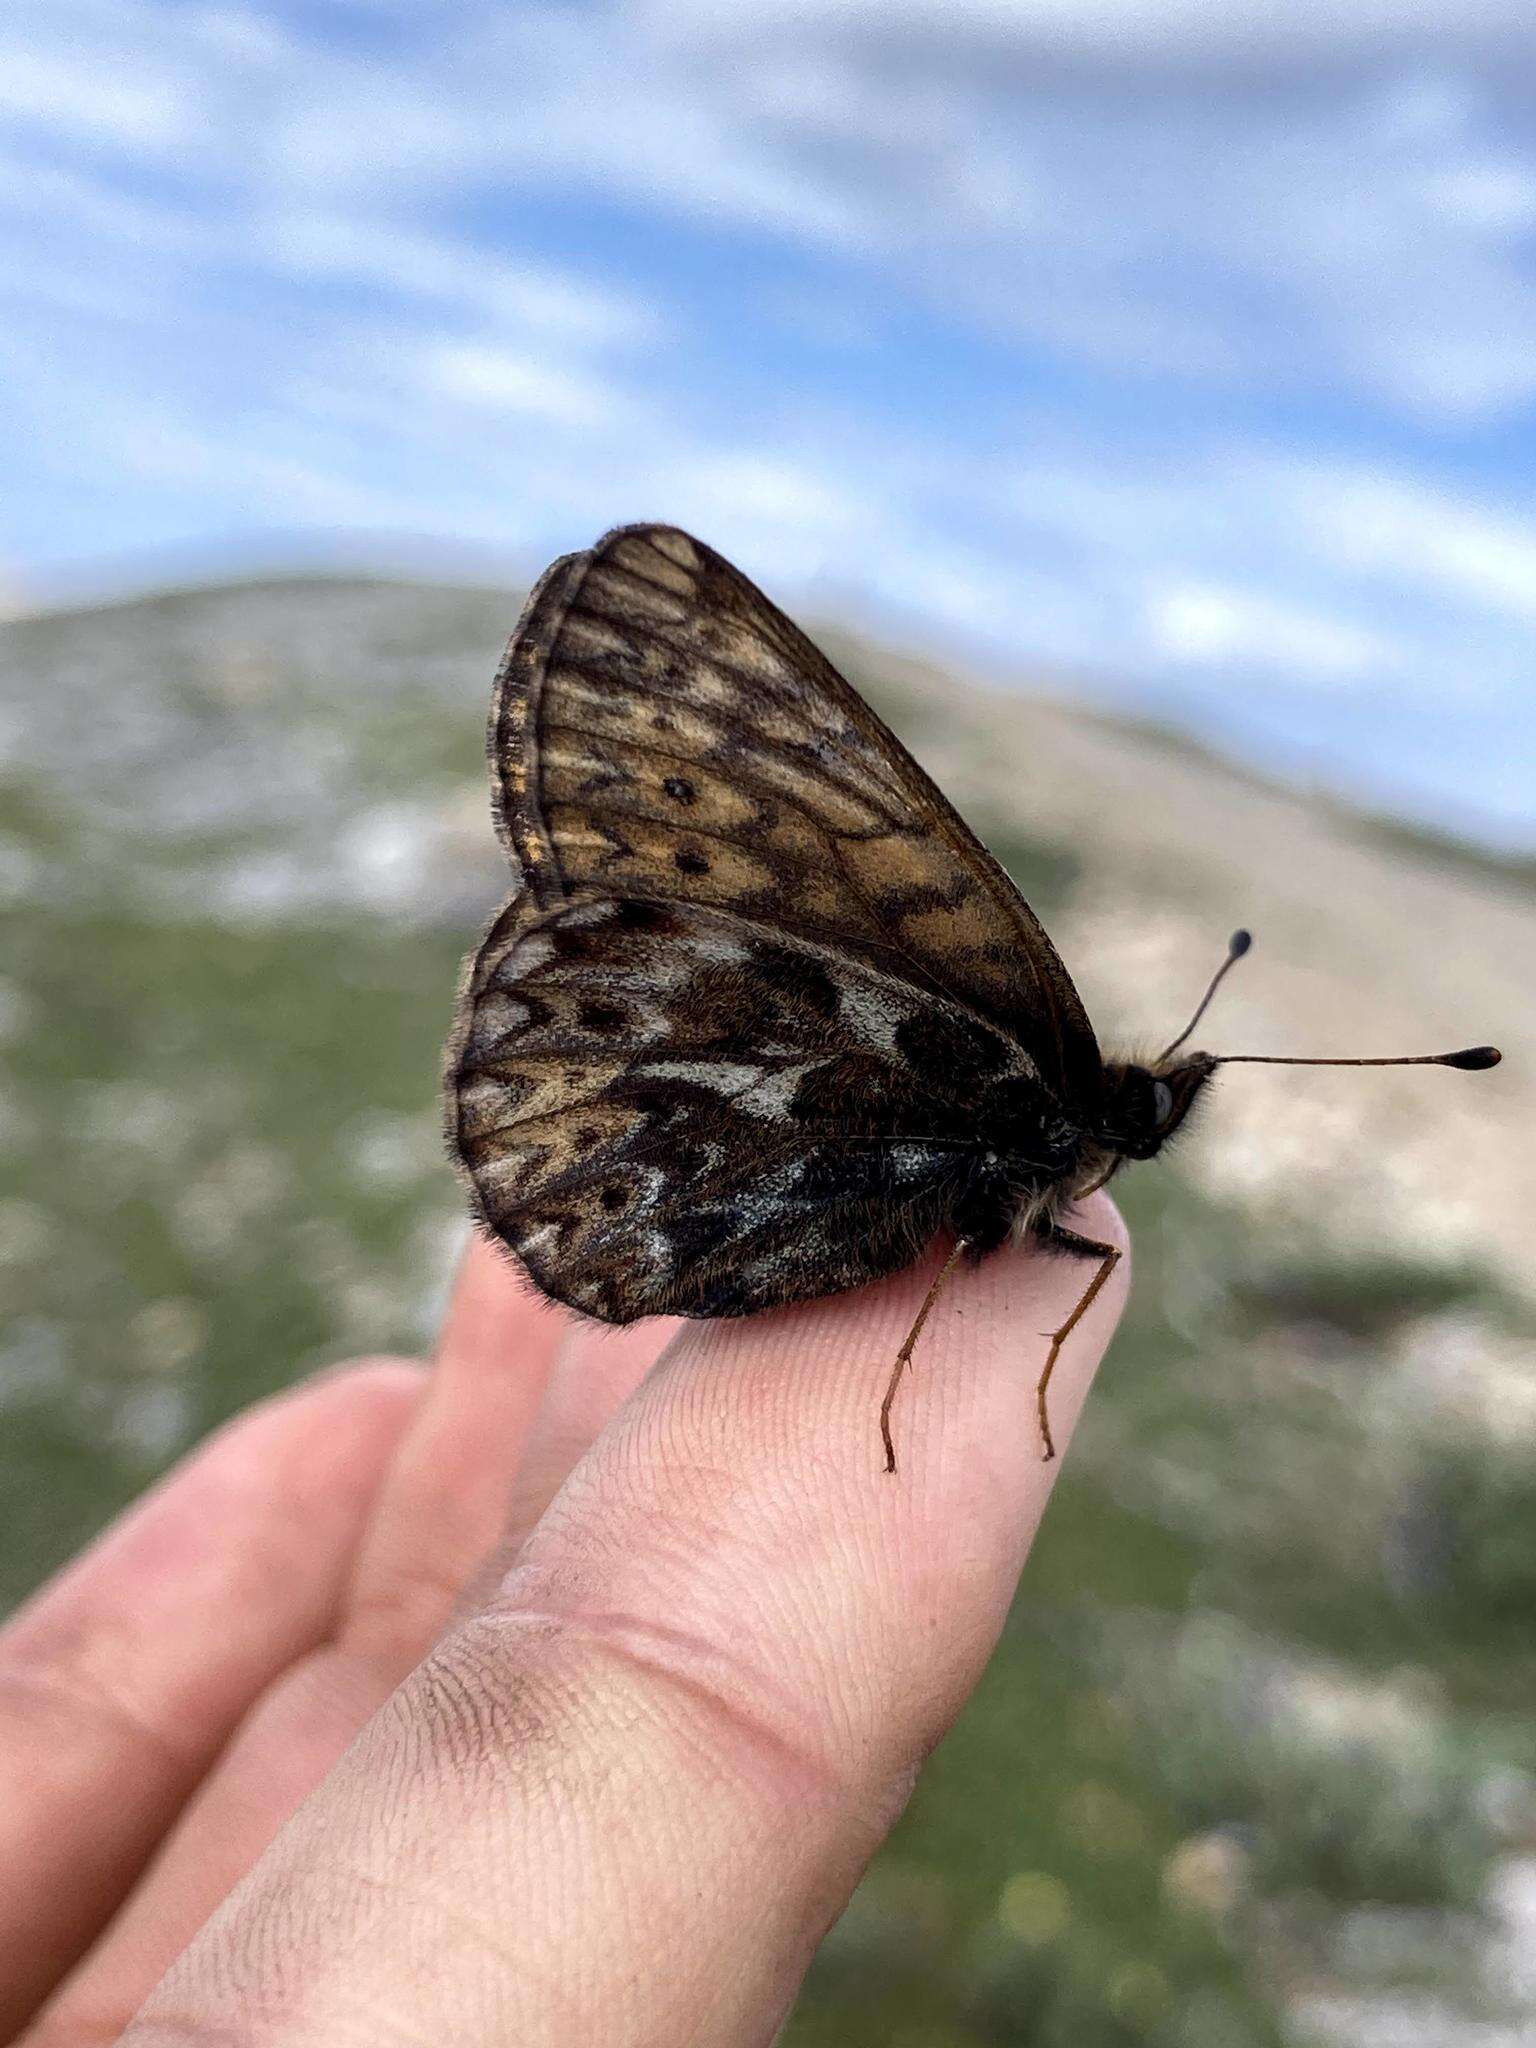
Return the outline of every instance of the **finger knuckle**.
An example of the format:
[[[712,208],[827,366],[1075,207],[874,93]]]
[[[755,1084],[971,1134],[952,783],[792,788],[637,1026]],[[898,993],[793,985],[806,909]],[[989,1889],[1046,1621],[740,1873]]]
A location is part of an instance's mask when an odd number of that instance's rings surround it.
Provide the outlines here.
[[[488,1610],[446,1639],[420,1671],[444,1745],[461,1758],[478,1761],[509,1746],[578,1744],[593,1737],[598,1721],[631,1724],[639,1712],[687,1748],[698,1777],[768,1785],[776,1796],[844,1805],[855,1796],[848,1772],[816,1717],[754,1659],[711,1638],[637,1612],[586,1607],[563,1610],[505,1604]]]

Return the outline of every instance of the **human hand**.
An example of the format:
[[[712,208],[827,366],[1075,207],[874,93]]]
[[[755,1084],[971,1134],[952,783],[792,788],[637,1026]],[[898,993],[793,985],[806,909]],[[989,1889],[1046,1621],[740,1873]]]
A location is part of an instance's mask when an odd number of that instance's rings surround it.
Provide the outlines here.
[[[984,1668],[1059,1465],[1041,1463],[1032,1403],[1044,1331],[1063,1321],[1089,1275],[1082,1262],[1011,1248],[955,1272],[928,1324],[895,1411],[898,1475],[885,1477],[875,1419],[889,1367],[937,1261],[857,1294],[741,1322],[603,1330],[552,1315],[488,1245],[467,1252],[431,1374],[399,1360],[342,1367],[242,1416],[190,1458],[0,1633],[0,2038],[32,2023],[28,2048],[70,2048],[126,2035],[135,2048],[176,2041],[505,2044],[752,2044],[772,2039],[813,1953]],[[1063,1450],[1125,1295],[1126,1260],[1066,1346],[1050,1390],[1053,1430]],[[1088,1235],[1125,1243],[1113,1206],[1096,1195],[1075,1219]]]

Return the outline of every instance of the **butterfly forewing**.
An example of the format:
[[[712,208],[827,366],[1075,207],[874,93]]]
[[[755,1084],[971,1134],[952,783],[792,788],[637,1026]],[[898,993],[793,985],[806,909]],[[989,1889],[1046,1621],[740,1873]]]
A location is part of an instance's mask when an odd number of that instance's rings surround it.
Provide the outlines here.
[[[593,896],[542,911],[527,890],[506,906],[474,960],[450,1060],[452,1139],[485,1222],[510,1245],[547,1294],[616,1323],[653,1313],[736,1314],[839,1290],[905,1266],[942,1225],[965,1174],[988,1092],[1038,1086],[1024,1051],[981,1018],[862,961],[708,905]]]
[[[890,732],[799,630],[723,558],[674,528],[629,527],[553,567],[533,593],[498,679],[489,743],[504,836],[536,901],[545,909],[587,891],[713,904],[834,947],[960,1002],[1016,1036],[1060,1097],[1090,1101],[1102,1069],[1092,1029],[1059,958],[1012,884]]]

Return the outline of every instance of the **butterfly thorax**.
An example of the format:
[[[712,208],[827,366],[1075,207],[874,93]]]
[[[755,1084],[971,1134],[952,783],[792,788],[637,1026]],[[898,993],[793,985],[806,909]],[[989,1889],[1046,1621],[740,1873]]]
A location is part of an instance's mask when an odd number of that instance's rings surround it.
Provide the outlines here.
[[[981,1092],[972,1107],[971,1135],[976,1143],[962,1155],[951,1207],[950,1226],[979,1255],[1026,1233],[1064,1201],[1078,1177],[1084,1134],[1080,1125],[1037,1083],[1013,1076]]]

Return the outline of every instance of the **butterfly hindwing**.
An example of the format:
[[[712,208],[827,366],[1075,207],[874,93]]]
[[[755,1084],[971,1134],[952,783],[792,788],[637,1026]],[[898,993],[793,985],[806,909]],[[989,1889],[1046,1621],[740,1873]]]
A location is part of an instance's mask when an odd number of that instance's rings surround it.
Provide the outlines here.
[[[1102,1073],[1094,1034],[1064,966],[1013,885],[905,750],[806,637],[724,558],[674,528],[626,527],[553,566],[532,594],[498,678],[489,749],[503,835],[535,903],[546,910],[590,892],[714,905],[868,963],[998,1023],[1023,1046],[1060,1100],[1090,1103]]]
[[[976,1148],[976,1121],[991,1093],[1039,1090],[1028,1056],[984,1019],[860,960],[709,905],[589,895],[546,911],[526,889],[503,910],[471,964],[449,1063],[450,1142],[467,1172],[481,1219],[513,1249],[546,1294],[611,1323],[656,1313],[732,1315],[838,1291],[908,1265],[946,1220]]]

